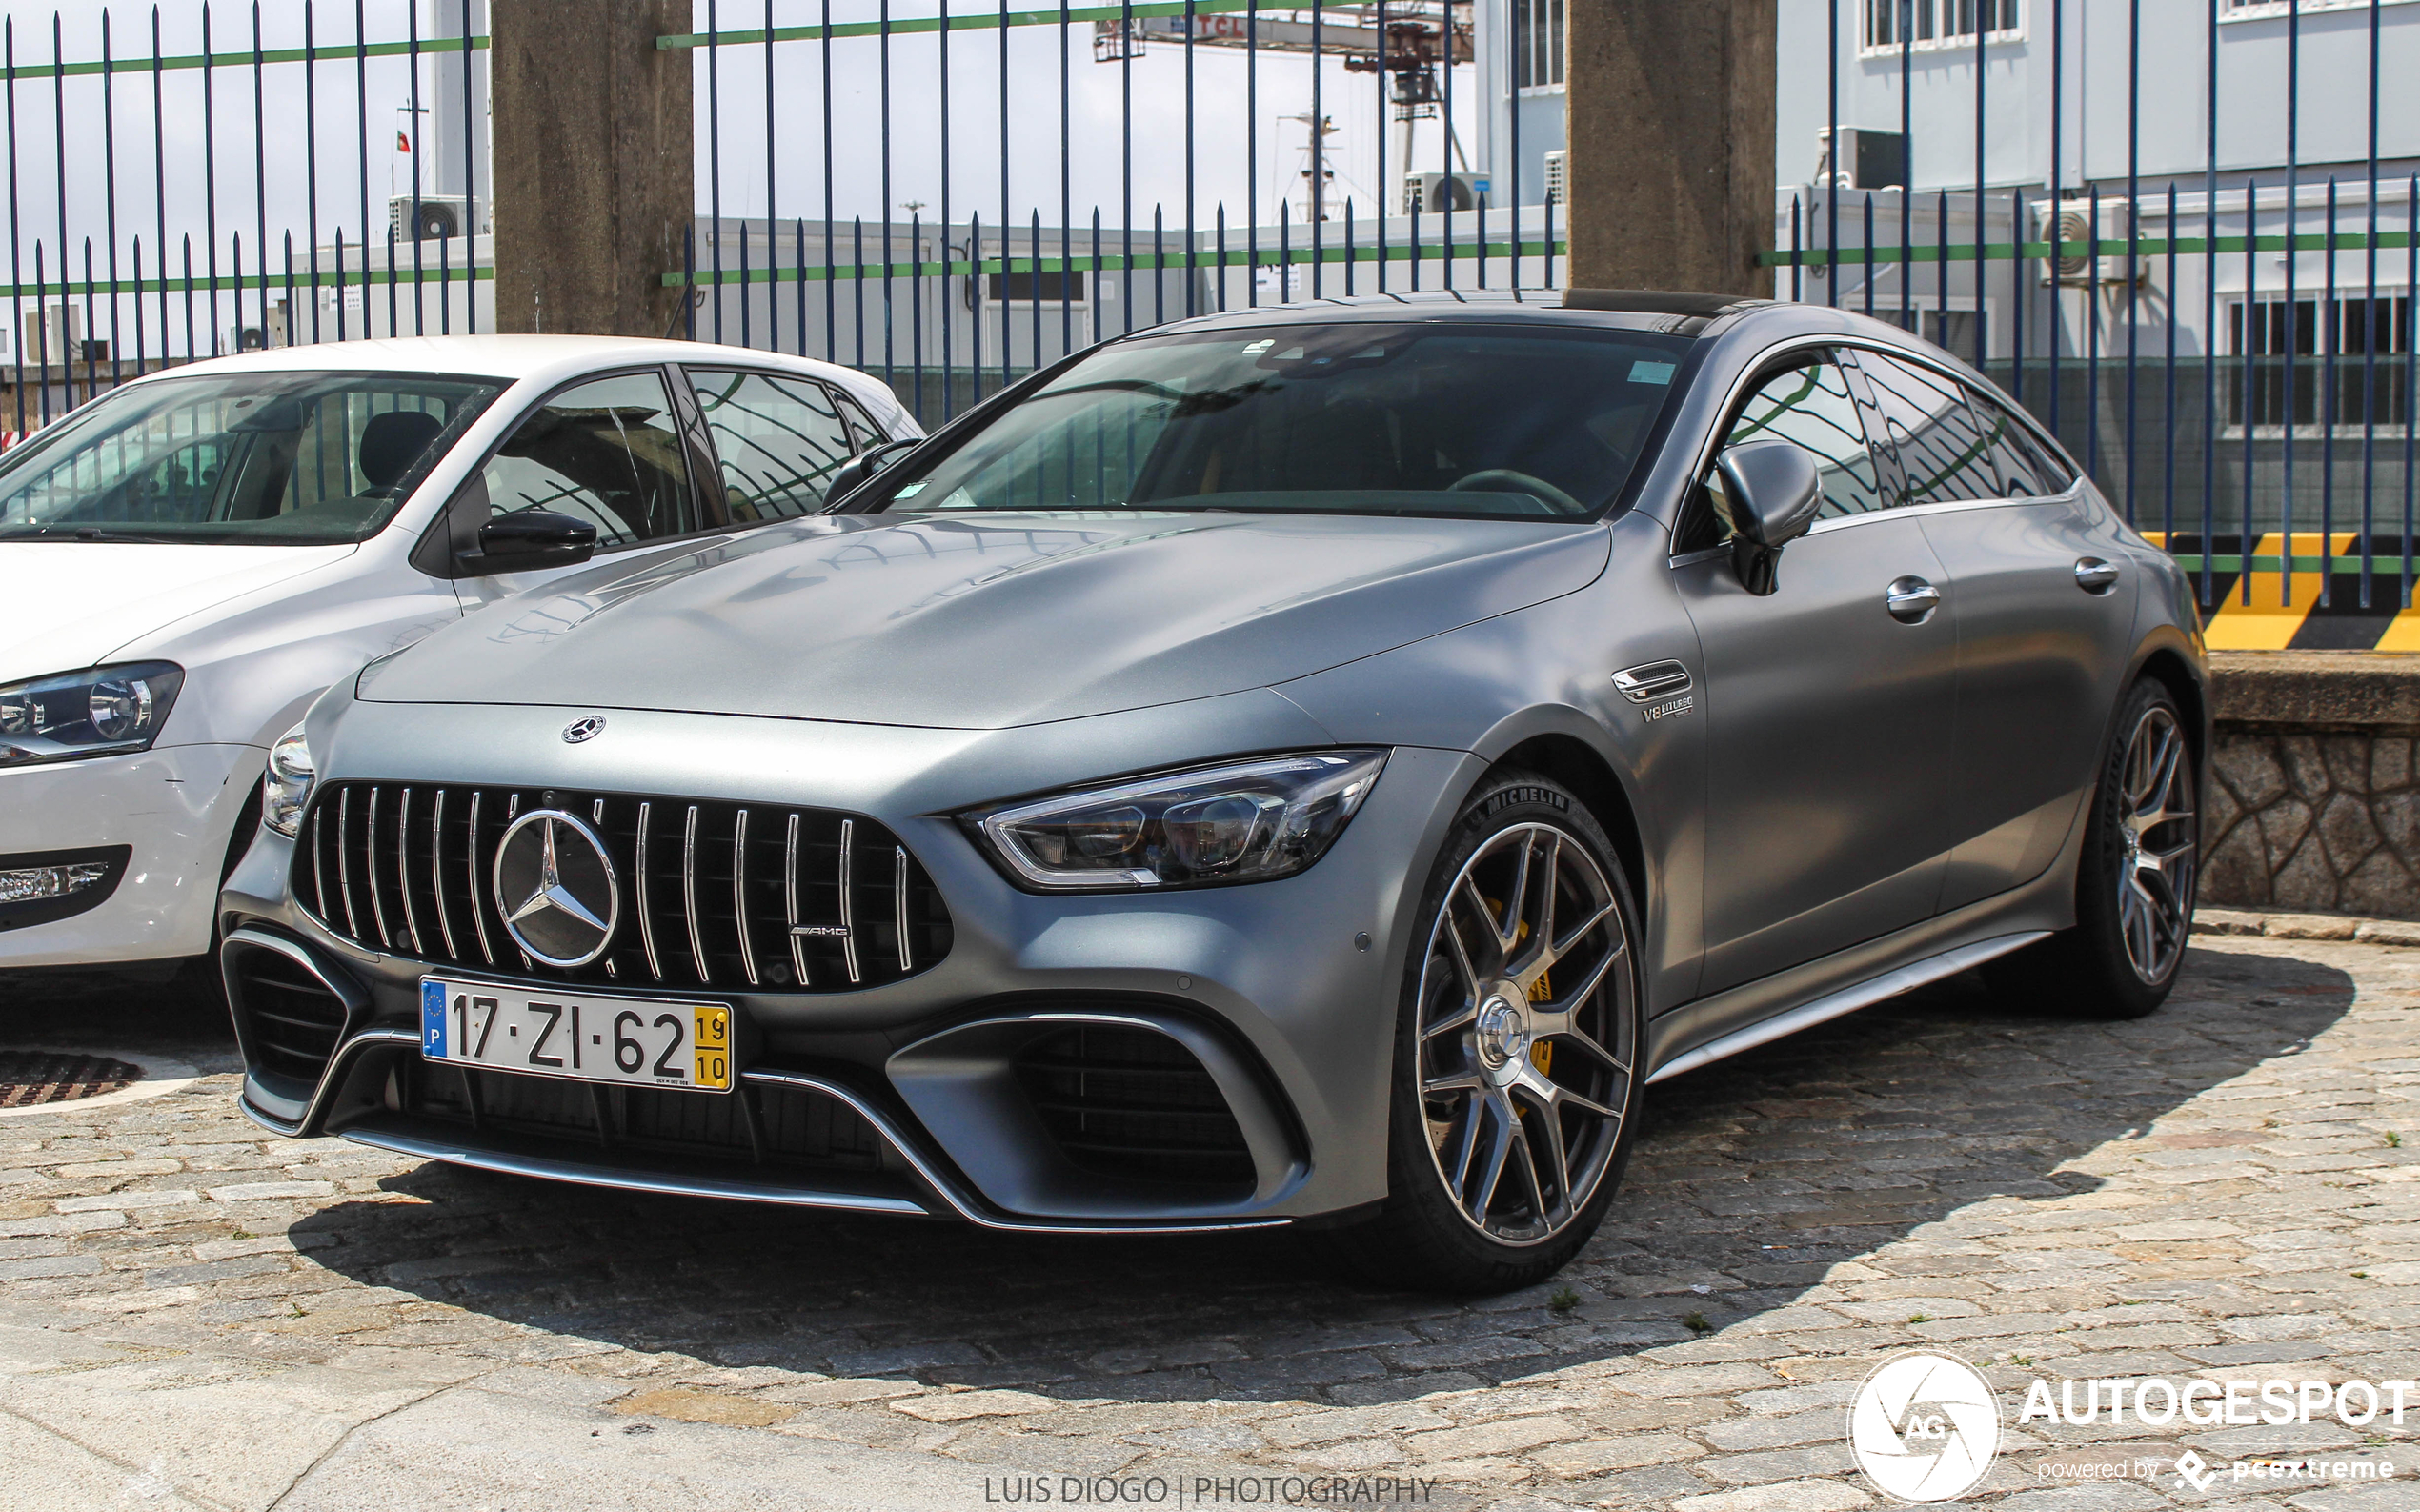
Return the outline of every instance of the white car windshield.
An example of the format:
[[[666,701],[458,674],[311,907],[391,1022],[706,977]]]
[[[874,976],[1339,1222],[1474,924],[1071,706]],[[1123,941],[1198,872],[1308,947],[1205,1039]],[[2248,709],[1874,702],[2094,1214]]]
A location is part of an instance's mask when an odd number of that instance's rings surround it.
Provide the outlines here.
[[[1128,509],[1560,518],[1590,517],[1619,495],[1672,392],[1688,340],[1644,332],[1435,323],[1399,326],[1361,322],[1219,330],[1115,342],[1082,358],[931,462],[913,461],[877,485],[875,508],[892,511]]]
[[[0,457],[0,540],[47,539],[316,545],[363,540],[382,528],[439,457],[507,384],[499,379],[393,373],[246,373],[170,378],[117,389]]]

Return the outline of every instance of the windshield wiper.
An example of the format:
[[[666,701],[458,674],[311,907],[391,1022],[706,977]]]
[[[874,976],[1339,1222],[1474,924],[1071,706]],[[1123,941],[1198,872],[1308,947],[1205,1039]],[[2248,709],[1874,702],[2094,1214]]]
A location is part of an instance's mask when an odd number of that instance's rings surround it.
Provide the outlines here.
[[[115,543],[169,544],[190,541],[190,537],[120,531],[92,526],[71,527],[31,527],[13,530],[0,530],[0,540],[50,540]]]

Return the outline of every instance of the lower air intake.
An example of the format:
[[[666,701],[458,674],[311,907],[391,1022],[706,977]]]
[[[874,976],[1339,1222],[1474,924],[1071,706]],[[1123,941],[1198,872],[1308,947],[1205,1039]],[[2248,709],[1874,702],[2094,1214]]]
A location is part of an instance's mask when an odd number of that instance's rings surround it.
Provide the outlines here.
[[[1181,1184],[1252,1187],[1256,1169],[1238,1122],[1214,1079],[1190,1051],[1171,1038],[1147,1029],[1115,1025],[1089,1025],[1063,1030],[1035,1040],[1017,1058],[1017,1072],[1037,1113],[1071,1164],[1093,1174]]]
[[[279,951],[256,947],[237,949],[230,974],[234,1007],[257,1069],[310,1085],[316,1085],[336,1047],[347,1018],[344,1003],[324,982],[295,960]]]

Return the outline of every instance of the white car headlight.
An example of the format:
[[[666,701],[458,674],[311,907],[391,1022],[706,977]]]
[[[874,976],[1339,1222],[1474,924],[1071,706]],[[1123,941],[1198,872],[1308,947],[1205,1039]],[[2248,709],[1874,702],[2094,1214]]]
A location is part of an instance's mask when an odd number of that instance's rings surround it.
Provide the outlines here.
[[[966,816],[1018,881],[1046,890],[1139,890],[1262,881],[1291,876],[1312,865],[1332,845],[1372,788],[1388,756],[1385,750],[1341,750],[1271,756],[1135,779],[1116,786],[1072,793]]]
[[[305,737],[304,727],[299,724],[276,741],[271,751],[264,778],[262,822],[272,831],[289,837],[296,837],[315,776],[315,765]]]
[[[91,669],[0,686],[0,768],[140,751],[151,747],[164,725],[182,683],[183,670],[171,663],[151,662]]]

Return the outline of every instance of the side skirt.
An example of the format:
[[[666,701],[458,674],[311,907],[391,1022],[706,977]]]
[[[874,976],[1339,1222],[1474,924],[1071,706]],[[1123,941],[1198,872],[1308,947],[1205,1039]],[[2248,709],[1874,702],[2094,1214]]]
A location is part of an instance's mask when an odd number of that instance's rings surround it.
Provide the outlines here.
[[[1758,1046],[1959,973],[2048,937],[2050,931],[2035,930],[2005,935],[1963,945],[1886,972],[1720,1037],[1680,1054],[1659,1065],[1646,1079],[1651,1084]]]

